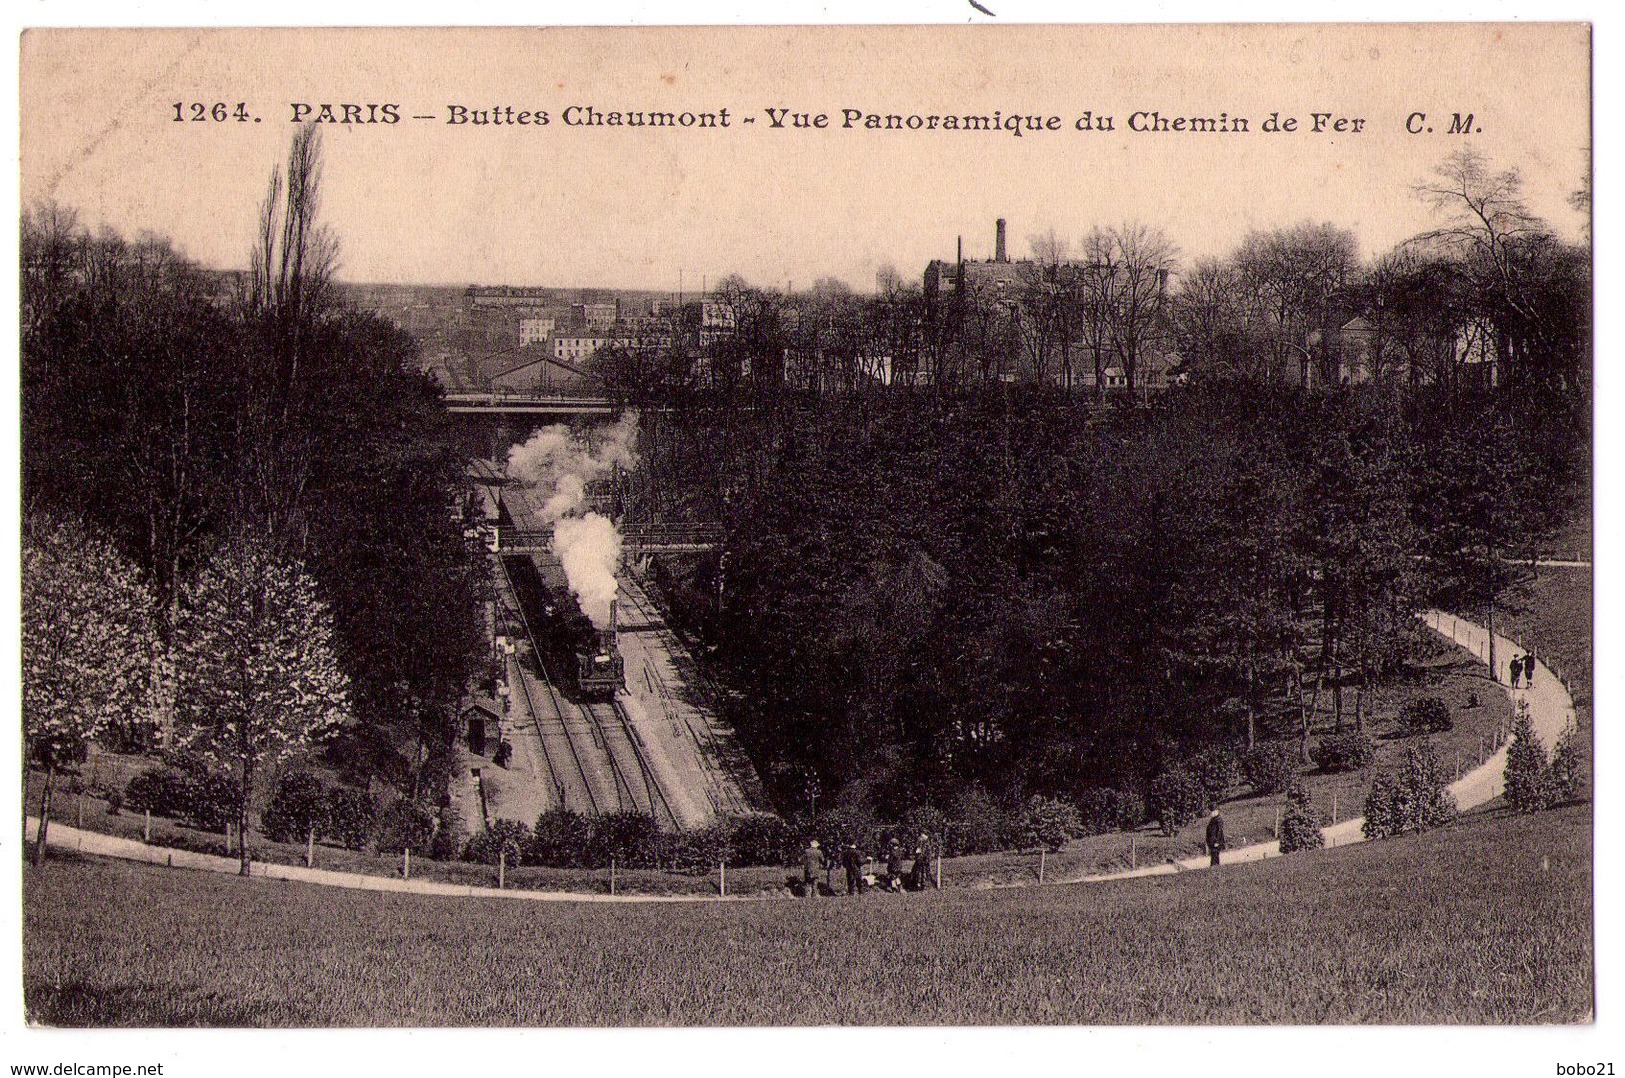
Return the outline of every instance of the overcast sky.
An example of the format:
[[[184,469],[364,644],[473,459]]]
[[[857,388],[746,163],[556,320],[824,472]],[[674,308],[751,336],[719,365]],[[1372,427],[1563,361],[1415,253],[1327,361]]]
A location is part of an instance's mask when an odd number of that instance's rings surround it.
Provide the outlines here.
[[[24,40],[21,90],[23,203],[54,197],[93,224],[164,233],[206,265],[242,266],[269,171],[286,151],[296,102],[397,106],[400,123],[327,125],[323,218],[342,239],[342,276],[349,280],[640,287],[691,290],[730,271],[773,287],[830,275],[865,289],[888,262],[912,279],[931,257],[951,257],[959,234],[972,258],[991,255],[995,217],[1008,219],[1012,255],[1023,256],[1034,233],[1079,237],[1092,225],[1138,220],[1163,227],[1189,258],[1225,252],[1250,229],[1321,219],[1352,229],[1370,255],[1430,225],[1410,186],[1455,148],[1470,145],[1525,174],[1529,200],[1563,235],[1578,235],[1579,218],[1564,202],[1587,166],[1589,45],[1583,26],[1505,26],[798,28],[673,30],[31,31]],[[844,108],[886,114],[1056,117],[1060,129],[1037,132],[873,131],[842,128]],[[565,125],[567,107],[729,114],[728,129],[626,130]],[[1133,133],[1130,114],[1154,109],[1166,117],[1246,117],[1247,134]],[[548,112],[547,126],[448,125],[451,106]],[[243,104],[257,122],[175,120],[175,102]],[[767,108],[827,114],[830,127],[806,132],[771,128]],[[1084,112],[1114,117],[1114,133],[1077,131]],[[1352,121],[1340,132],[1311,130],[1315,111]],[[1271,112],[1298,120],[1296,132],[1263,132]],[[1475,133],[1447,135],[1452,113],[1471,113]]]

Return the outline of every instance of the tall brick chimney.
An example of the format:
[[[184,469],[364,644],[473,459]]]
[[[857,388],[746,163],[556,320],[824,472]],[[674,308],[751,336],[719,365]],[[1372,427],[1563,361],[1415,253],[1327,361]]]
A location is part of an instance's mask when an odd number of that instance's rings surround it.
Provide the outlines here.
[[[1006,220],[1000,217],[996,223],[996,243],[994,260],[1000,263],[1007,262],[1006,241]]]

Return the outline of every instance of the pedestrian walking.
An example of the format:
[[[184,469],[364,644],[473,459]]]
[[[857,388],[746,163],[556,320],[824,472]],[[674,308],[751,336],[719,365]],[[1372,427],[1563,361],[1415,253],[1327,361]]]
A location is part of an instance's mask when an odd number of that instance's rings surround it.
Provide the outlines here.
[[[903,873],[903,851],[899,841],[894,836],[889,843],[887,851],[887,889],[896,892],[901,889]]]
[[[1220,854],[1225,846],[1225,838],[1223,821],[1219,808],[1215,807],[1211,815],[1206,832],[1206,842],[1210,855],[1210,866],[1216,866],[1220,865]]]
[[[817,839],[811,839],[803,852],[803,880],[805,891],[805,897],[818,897],[818,878],[824,867],[824,859]]]
[[[854,843],[849,842],[844,845],[841,852],[841,862],[845,871],[847,895],[860,894],[863,888],[862,870],[864,859]]]
[[[1511,661],[1509,670],[1510,678],[1510,687],[1515,689],[1519,687],[1519,682],[1521,673],[1523,666],[1523,656],[1514,656]]]
[[[1535,673],[1536,661],[1535,657],[1531,654],[1526,654],[1523,658],[1523,671],[1526,688],[1532,688]]]

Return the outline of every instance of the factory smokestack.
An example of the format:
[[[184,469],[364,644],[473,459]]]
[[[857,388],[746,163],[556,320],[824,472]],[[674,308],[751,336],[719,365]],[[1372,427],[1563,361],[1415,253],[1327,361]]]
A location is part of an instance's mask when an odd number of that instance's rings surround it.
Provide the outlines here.
[[[995,261],[1001,263],[1007,262],[1006,239],[1006,220],[1000,217],[996,223],[996,234]]]

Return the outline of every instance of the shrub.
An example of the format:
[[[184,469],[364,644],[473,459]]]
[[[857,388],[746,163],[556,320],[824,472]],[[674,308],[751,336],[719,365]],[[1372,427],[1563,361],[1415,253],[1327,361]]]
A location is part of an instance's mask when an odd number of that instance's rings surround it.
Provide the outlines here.
[[[441,808],[436,829],[430,844],[428,856],[435,861],[448,861],[457,859],[460,853],[462,844],[462,821],[460,812],[453,806],[449,804]]]
[[[150,812],[154,815],[181,819],[191,798],[191,776],[177,768],[166,766],[148,769],[131,778],[125,788],[125,802],[133,812]]]
[[[516,866],[522,863],[525,851],[531,846],[531,832],[529,827],[520,821],[498,819],[492,821],[489,827],[472,836],[464,848],[464,860],[496,866],[505,852],[507,865]]]
[[[839,806],[817,814],[809,826],[811,836],[817,838],[826,854],[831,854],[850,841],[863,849],[873,844],[879,821],[867,809],[853,806]],[[802,835],[796,847],[797,852],[805,841],[806,835]],[[907,835],[907,840],[911,840],[918,830]]]
[[[1301,785],[1294,785],[1287,795],[1288,803],[1282,815],[1279,837],[1280,852],[1284,854],[1306,849],[1315,849],[1324,847],[1324,837],[1318,815],[1310,806],[1308,794]]]
[[[1322,738],[1312,753],[1312,757],[1321,771],[1329,774],[1361,770],[1370,766],[1376,758],[1377,748],[1375,741],[1367,735],[1358,731]]]
[[[312,829],[319,832],[323,829],[327,805],[327,793],[324,785],[316,776],[306,771],[296,770],[284,774],[277,783],[271,800],[262,816],[261,825],[266,836],[276,842],[303,842]]]
[[[563,809],[547,811],[539,816],[533,830],[527,860],[536,864],[565,868],[586,867],[589,863],[592,840],[592,826],[585,816]]]
[[[659,833],[652,816],[634,811],[601,816],[592,821],[592,835],[590,849],[590,863],[596,866],[607,866],[612,859],[622,867],[658,867]]]
[[[1192,776],[1203,789],[1207,804],[1212,805],[1222,802],[1240,778],[1240,764],[1234,752],[1223,746],[1211,746],[1184,761],[1182,769]]]
[[[241,801],[241,787],[232,777],[219,773],[206,773],[193,778],[190,784],[190,795],[182,814],[183,818],[201,830],[223,831],[229,823],[234,823],[238,820]]]
[[[1457,811],[1454,798],[1447,789],[1447,774],[1431,742],[1426,742],[1407,750],[1396,773],[1391,774],[1385,770],[1377,772],[1365,803],[1363,832],[1367,838],[1379,838],[1432,828],[1448,820]]]
[[[1047,847],[1051,852],[1059,851],[1069,839],[1083,832],[1077,809],[1071,803],[1035,794],[1024,805],[1017,843],[1023,848]]]
[[[1165,835],[1173,835],[1184,825],[1209,808],[1205,792],[1199,783],[1188,773],[1177,769],[1162,772],[1152,783],[1147,797],[1147,810]]]
[[[663,862],[677,872],[704,875],[715,871],[719,863],[725,859],[732,860],[729,831],[723,824],[665,836]]]
[[[372,796],[363,789],[343,786],[332,789],[328,794],[323,835],[352,850],[364,849],[371,840],[376,822],[377,806]]]
[[[379,851],[394,854],[409,849],[420,856],[428,855],[434,832],[434,816],[430,809],[404,796],[394,801],[379,817],[376,829],[376,846]]]
[[[1300,764],[1297,748],[1294,743],[1283,741],[1262,742],[1244,755],[1241,764],[1244,777],[1249,787],[1257,794],[1267,795],[1281,792],[1288,789],[1295,782]]]
[[[124,800],[124,796],[122,792],[115,788],[107,791],[105,798],[108,808],[108,814],[112,816],[119,815]]]
[[[740,865],[784,865],[793,863],[800,847],[798,837],[793,829],[777,815],[753,814],[729,820],[735,857]]]
[[[1010,841],[1012,828],[1006,813],[999,808],[981,784],[972,784],[957,794],[950,805],[948,843],[952,855],[976,854],[1004,849]],[[880,851],[870,851],[878,855]]]
[[[1551,803],[1550,770],[1545,750],[1533,731],[1526,706],[1520,705],[1514,722],[1512,740],[1508,749],[1504,773],[1504,796],[1510,806],[1518,812],[1532,812],[1545,808]]]
[[[1584,783],[1584,771],[1583,748],[1578,728],[1571,723],[1559,738],[1552,752],[1551,767],[1551,792],[1554,804],[1562,804],[1578,800],[1582,795]]]
[[[1400,728],[1409,735],[1424,735],[1447,732],[1453,728],[1453,720],[1448,707],[1442,699],[1432,696],[1424,696],[1411,701],[1402,708],[1399,717]]]
[[[1133,792],[1098,787],[1085,790],[1077,801],[1083,834],[1101,834],[1137,828],[1147,818],[1145,801]]]
[[[912,807],[904,815],[902,822],[906,835],[915,841],[921,833],[927,834],[933,844],[941,845],[948,822],[947,815],[930,804]],[[859,848],[872,854],[877,851],[859,841]]]

